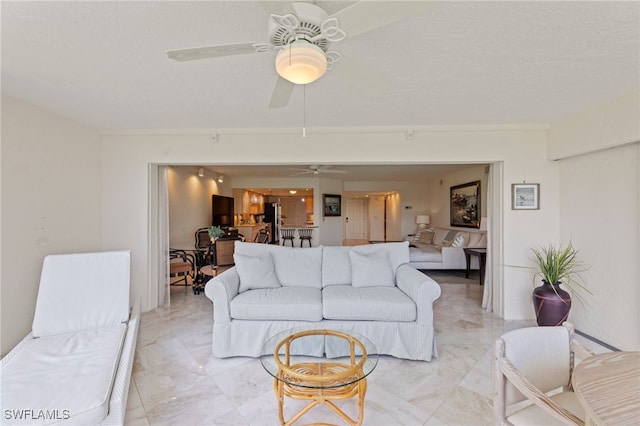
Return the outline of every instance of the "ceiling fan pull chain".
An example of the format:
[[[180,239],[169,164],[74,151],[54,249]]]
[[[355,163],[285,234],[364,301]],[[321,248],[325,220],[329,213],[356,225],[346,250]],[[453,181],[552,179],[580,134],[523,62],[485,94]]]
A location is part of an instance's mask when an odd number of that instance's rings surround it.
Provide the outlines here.
[[[306,90],[307,84],[303,85],[303,126],[302,137],[306,139]]]

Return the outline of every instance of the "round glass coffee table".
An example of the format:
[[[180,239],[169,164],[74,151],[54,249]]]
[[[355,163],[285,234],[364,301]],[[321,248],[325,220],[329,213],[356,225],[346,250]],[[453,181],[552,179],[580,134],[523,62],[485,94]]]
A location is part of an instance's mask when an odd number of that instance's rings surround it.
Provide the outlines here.
[[[293,329],[274,335],[264,343],[260,359],[263,367],[274,379],[274,391],[277,398],[280,424],[291,425],[316,405],[323,404],[330,408],[350,425],[362,425],[364,409],[364,399],[367,387],[366,378],[375,368],[378,360],[375,345],[365,337],[356,333],[322,329]],[[294,399],[311,401],[288,421],[284,419],[283,407],[285,396]],[[331,401],[348,399],[358,396],[358,419],[354,420]]]

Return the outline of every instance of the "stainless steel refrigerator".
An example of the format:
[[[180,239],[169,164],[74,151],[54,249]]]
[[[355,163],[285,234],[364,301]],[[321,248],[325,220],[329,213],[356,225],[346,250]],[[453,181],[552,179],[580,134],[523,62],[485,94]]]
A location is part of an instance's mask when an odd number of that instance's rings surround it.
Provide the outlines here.
[[[278,203],[265,203],[264,220],[265,223],[271,223],[271,232],[272,236],[271,241],[272,244],[279,244],[279,238],[281,222],[281,205]]]

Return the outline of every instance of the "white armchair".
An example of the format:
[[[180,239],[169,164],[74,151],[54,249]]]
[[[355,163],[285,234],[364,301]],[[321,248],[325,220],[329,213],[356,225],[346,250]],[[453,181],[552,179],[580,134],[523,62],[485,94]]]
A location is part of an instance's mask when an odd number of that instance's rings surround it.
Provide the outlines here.
[[[571,388],[571,380],[575,357],[584,358],[594,354],[573,339],[573,326],[566,322],[564,326],[552,327],[531,327],[510,331],[498,338],[495,344],[494,373],[494,417],[496,425],[584,425],[584,411]],[[525,400],[530,400],[531,404],[526,405]]]

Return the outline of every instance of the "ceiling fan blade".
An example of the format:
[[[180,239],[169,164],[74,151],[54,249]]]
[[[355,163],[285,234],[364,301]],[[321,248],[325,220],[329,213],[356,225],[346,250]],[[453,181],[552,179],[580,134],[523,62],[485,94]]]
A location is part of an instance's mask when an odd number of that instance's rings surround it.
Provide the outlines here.
[[[288,103],[295,85],[295,84],[288,81],[280,77],[278,77],[269,105],[269,108],[280,108],[286,106]]]
[[[362,0],[337,12],[330,16],[338,19],[340,28],[346,33],[347,37],[353,37],[393,23],[401,20],[421,13],[435,6],[433,1],[370,1]]]
[[[167,54],[169,58],[178,61],[187,61],[235,55],[252,53],[256,53],[255,43],[240,43],[238,44],[221,45],[168,51]]]
[[[303,172],[301,172],[288,175],[290,177],[298,176],[308,174],[312,172],[306,171]]]
[[[320,170],[320,173],[337,173],[335,174],[347,173],[347,171],[345,170],[336,170],[330,169],[328,170]]]
[[[333,65],[332,72],[334,72],[365,93],[371,96],[376,96],[381,94],[391,87],[391,80],[378,72],[356,61],[345,55],[342,55],[342,59]]]
[[[260,0],[259,2],[263,9],[270,14],[274,14],[283,15],[294,13],[293,7],[291,3],[287,1],[274,1]]]

